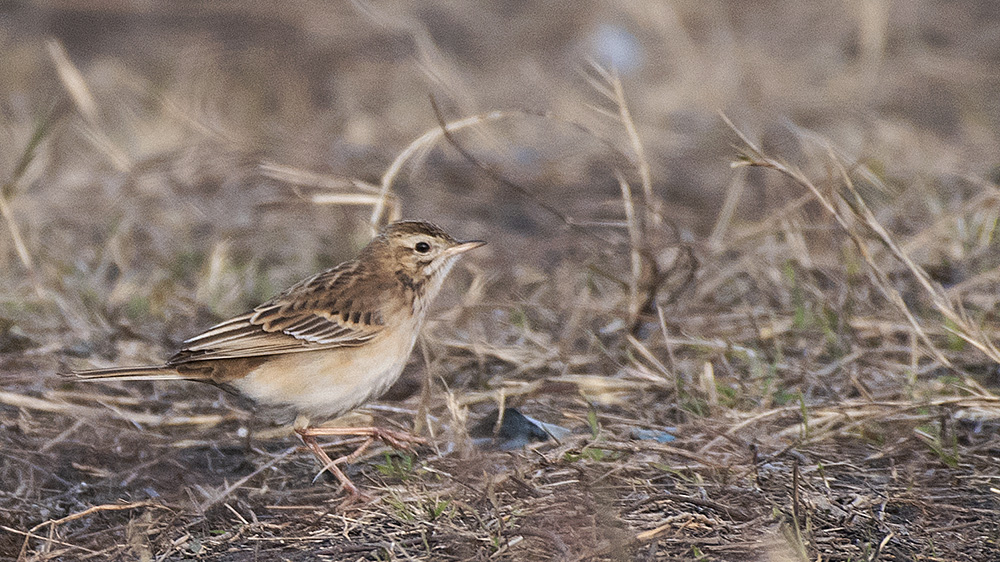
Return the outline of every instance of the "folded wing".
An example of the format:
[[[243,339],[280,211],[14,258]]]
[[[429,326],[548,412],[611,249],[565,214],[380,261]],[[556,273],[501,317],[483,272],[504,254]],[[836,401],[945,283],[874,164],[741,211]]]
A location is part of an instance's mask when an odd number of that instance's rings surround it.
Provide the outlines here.
[[[168,365],[229,358],[245,358],[332,348],[357,346],[378,336],[385,328],[386,307],[393,305],[386,297],[388,287],[364,283],[365,293],[355,290],[359,276],[364,276],[366,272],[359,270],[358,262],[348,262],[299,283],[248,313],[218,324],[201,334],[185,341],[186,346],[168,361]]]

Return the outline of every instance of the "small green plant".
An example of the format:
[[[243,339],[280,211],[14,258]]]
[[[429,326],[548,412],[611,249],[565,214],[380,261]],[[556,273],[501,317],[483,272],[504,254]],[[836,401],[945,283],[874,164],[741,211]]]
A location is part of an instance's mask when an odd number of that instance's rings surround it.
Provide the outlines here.
[[[721,405],[728,408],[732,408],[738,404],[740,397],[736,388],[720,381],[716,383],[716,387]]]
[[[490,541],[490,552],[494,553],[500,550],[503,545],[503,538],[499,535],[491,535],[489,539]]]
[[[962,351],[966,348],[966,340],[959,336],[960,330],[958,326],[950,319],[945,319],[946,339],[946,345],[949,350],[957,352]]]
[[[678,479],[688,483],[693,482],[693,480],[688,473],[674,468],[669,465],[662,463],[652,463],[653,467],[664,472],[671,474]]]
[[[935,426],[929,433],[919,429],[915,430],[916,436],[930,448],[933,453],[947,466],[951,468],[957,467],[960,461],[957,449],[957,442],[946,444],[942,442],[939,428]]]
[[[453,507],[451,500],[441,500],[440,498],[436,498],[432,504],[426,505],[430,522],[434,521],[447,511],[451,511]]]
[[[375,465],[376,470],[384,477],[397,478],[404,481],[408,481],[414,474],[414,456],[406,453],[387,451],[384,455],[384,462]]]
[[[511,310],[510,315],[510,321],[513,326],[522,329],[529,329],[529,321],[526,313],[521,307],[516,307]]]
[[[201,251],[189,250],[179,252],[174,256],[172,261],[168,267],[174,280],[179,280],[189,279],[197,275],[202,268],[206,258],[205,253]]]
[[[384,498],[385,503],[389,506],[398,520],[410,522],[417,520],[416,514],[413,510],[410,505],[393,495],[389,495]]]
[[[592,434],[592,438],[596,440],[599,436],[600,432],[600,425],[597,416],[596,410],[595,410],[592,405],[588,409],[587,416],[588,424],[590,428]]]
[[[827,304],[823,304],[821,308],[820,314],[817,315],[820,326],[825,339],[827,353],[833,357],[842,357],[846,352],[843,347],[841,339],[838,334],[837,330],[841,323],[840,317],[836,311]]]
[[[151,312],[152,307],[149,297],[144,295],[134,295],[127,303],[124,310],[125,316],[132,320],[137,320],[149,317]]]
[[[773,390],[772,399],[776,405],[781,406],[788,404],[792,402],[801,400],[801,393],[796,391],[791,391],[781,388]]]
[[[707,417],[710,413],[710,408],[705,400],[691,396],[687,396],[685,400],[680,405],[682,409],[700,417]]]
[[[564,458],[570,462],[575,462],[581,460],[587,460],[601,462],[614,461],[621,457],[620,452],[594,447],[585,447],[578,453],[567,452]]]

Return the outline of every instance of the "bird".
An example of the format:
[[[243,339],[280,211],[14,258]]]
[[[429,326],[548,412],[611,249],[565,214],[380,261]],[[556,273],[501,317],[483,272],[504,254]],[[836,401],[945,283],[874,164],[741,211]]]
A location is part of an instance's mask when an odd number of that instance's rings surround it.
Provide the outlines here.
[[[355,258],[304,279],[246,313],[220,323],[183,342],[182,348],[161,365],[104,368],[72,371],[71,375],[82,381],[115,380],[186,380],[211,384],[251,399],[255,404],[294,414],[293,429],[323,467],[337,478],[350,501],[364,496],[338,466],[356,460],[376,439],[400,449],[425,441],[412,434],[375,427],[322,427],[313,423],[336,418],[382,395],[401,375],[432,303],[453,266],[463,254],[486,244],[481,240],[458,241],[436,225],[420,220],[403,220],[387,224]],[[332,460],[317,442],[316,436],[358,436],[361,444],[353,453]]]

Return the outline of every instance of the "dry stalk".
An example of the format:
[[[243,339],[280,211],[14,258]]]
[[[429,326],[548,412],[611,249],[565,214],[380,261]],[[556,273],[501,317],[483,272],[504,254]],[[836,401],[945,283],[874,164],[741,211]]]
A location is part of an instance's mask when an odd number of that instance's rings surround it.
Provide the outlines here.
[[[859,223],[865,226],[899,260],[907,267],[930,298],[933,305],[953,326],[944,325],[944,329],[955,334],[976,348],[993,361],[1000,362],[1000,352],[985,335],[980,327],[974,325],[965,313],[956,307],[941,288],[931,280],[925,271],[910,258],[877,219],[867,206],[849,178],[847,171],[831,151],[831,157],[838,167],[841,179],[853,199],[848,200],[841,194],[835,195],[843,206],[819,189],[801,170],[766,155],[723,115],[726,123],[739,137],[746,147],[739,161],[732,163],[733,167],[749,166],[773,169],[809,190],[826,211],[832,215],[841,229],[848,235],[868,266],[875,286],[904,316],[912,329],[932,355],[943,365],[958,370],[932,341],[928,333],[913,313],[869,249],[864,236],[854,225]],[[966,376],[966,384],[977,392],[987,392]],[[852,211],[848,216],[841,210],[845,207]]]
[[[358,179],[330,176],[272,162],[261,162],[260,170],[267,177],[293,185],[296,195],[312,203],[320,205],[367,205],[380,209],[379,214],[387,214],[388,221],[398,220],[401,216],[401,207],[398,198],[388,191],[384,192],[376,185]],[[326,192],[305,194],[298,186],[322,189]]]
[[[19,259],[24,267],[34,280],[36,275],[34,262],[28,250],[15,218],[14,213],[6,197],[0,194],[0,214],[3,218],[9,232]],[[40,297],[44,294],[39,287],[35,287]]]
[[[644,215],[636,215],[631,188],[620,169],[615,171],[622,194],[622,202],[629,234],[631,275],[628,281],[628,315],[629,333],[635,335],[639,328],[641,314],[653,312],[657,292],[670,275],[669,271],[662,271],[659,263],[653,255],[654,251],[651,234],[664,226],[661,200],[653,194],[651,167],[626,99],[622,82],[616,71],[605,68],[593,61],[590,66],[601,79],[587,76],[591,87],[608,99],[618,109],[615,114],[596,108],[598,112],[612,117],[623,126],[635,157],[629,159],[637,170],[642,188]]]
[[[624,88],[619,75],[613,70],[609,70],[596,63],[590,65],[611,89],[609,90],[596,80],[589,80],[592,86],[611,100],[618,109],[618,119],[624,127],[631,146],[635,154],[634,162],[639,175],[645,201],[646,221],[649,225],[661,226],[663,222],[661,203],[658,198],[654,196],[652,185],[651,168],[635,123],[625,97]]]
[[[630,246],[631,278],[621,282],[616,275],[607,275],[627,288],[629,296],[628,331],[634,334],[638,330],[640,314],[653,311],[657,294],[660,288],[680,266],[689,265],[689,273],[677,291],[678,295],[691,285],[698,264],[690,247],[683,247],[684,259],[678,257],[668,270],[663,271],[655,258],[650,240],[651,226],[661,228],[664,222],[660,209],[662,205],[652,192],[650,168],[634,122],[625,102],[623,88],[617,77],[595,65],[597,71],[609,86],[591,78],[594,88],[610,99],[618,109],[615,119],[621,122],[627,133],[636,156],[632,159],[578,123],[546,114],[537,114],[525,111],[490,113],[449,122],[445,120],[435,99],[430,98],[440,127],[423,135],[401,152],[382,177],[382,193],[387,194],[394,179],[405,162],[414,154],[430,147],[438,138],[443,137],[467,160],[500,184],[514,190],[554,216],[571,229],[585,236],[588,243],[598,243],[594,252],[602,252],[611,246],[607,240],[585,227],[590,223],[576,220],[540,199],[529,189],[508,179],[473,155],[458,141],[452,133],[463,128],[516,115],[538,117],[570,125],[601,144],[616,158],[633,164],[638,169],[644,192],[643,217],[636,214],[631,189],[621,170],[616,167],[615,172],[620,184],[626,220],[622,223],[604,223],[604,226],[624,226],[629,232]],[[371,219],[373,225],[378,223],[382,210],[377,204]]]
[[[38,121],[28,142],[25,146],[12,173],[11,178],[0,187],[0,214],[3,218],[11,237],[17,255],[23,266],[28,273],[38,297],[46,297],[46,292],[36,272],[34,261],[24,239],[10,203],[16,193],[18,184],[24,176],[30,164],[34,161],[37,150],[49,131],[57,110],[53,109],[50,113]]]
[[[54,39],[50,39],[47,43],[48,52],[56,68],[58,76],[77,109],[83,117],[86,124],[84,128],[85,135],[96,149],[105,156],[110,163],[119,171],[128,171],[133,165],[127,153],[115,144],[101,126],[96,102],[81,72],[72,62],[63,45]]]
[[[378,197],[374,205],[370,220],[373,230],[381,223],[394,181],[406,163],[417,154],[430,148],[441,138],[446,138],[452,133],[473,126],[518,116],[523,116],[525,112],[515,111],[495,111],[447,122],[441,121],[439,125],[429,130],[409,144],[400,152],[382,175]]]
[[[627,222],[630,241],[630,258],[631,274],[628,284],[628,318],[631,325],[640,313],[639,281],[641,277],[643,264],[641,255],[642,237],[641,229],[636,219],[634,203],[632,197],[631,187],[620,171],[616,170],[616,174],[622,194],[623,205]]]
[[[51,535],[57,527],[67,522],[100,512],[129,510],[147,507],[170,510],[166,506],[150,501],[116,504],[106,504],[93,506],[76,513],[58,519],[45,521],[33,527],[28,531],[23,533],[25,538],[17,560],[25,560],[29,539],[34,538],[48,542],[86,551],[91,553],[95,552],[87,548],[55,540],[52,536],[46,537],[34,534],[40,530],[48,526]]]
[[[905,265],[931,299],[933,306],[947,319],[954,324],[954,328],[944,325],[945,329],[953,333],[978,349],[995,362],[1000,362],[1000,352],[983,332],[981,328],[973,323],[958,303],[952,301],[940,285],[932,281],[926,271],[909,257],[877,219],[856,189],[846,170],[838,159],[832,158],[840,172],[845,185],[853,196],[853,203],[857,208],[856,212],[866,226],[876,233],[881,242],[890,250],[893,255]]]
[[[160,415],[134,411],[126,411],[116,407],[110,403],[104,403],[105,408],[97,408],[59,401],[55,401],[32,397],[12,392],[0,391],[0,403],[23,409],[55,413],[75,418],[99,418],[109,410],[135,425],[148,427],[189,425],[208,426],[215,426],[226,420],[229,416],[218,414],[210,414],[183,416]]]

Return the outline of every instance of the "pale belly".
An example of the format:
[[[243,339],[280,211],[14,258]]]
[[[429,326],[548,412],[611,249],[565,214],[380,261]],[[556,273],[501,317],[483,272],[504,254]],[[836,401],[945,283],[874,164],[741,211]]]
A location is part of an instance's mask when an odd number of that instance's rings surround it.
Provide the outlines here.
[[[230,382],[240,393],[261,405],[287,407],[308,418],[331,418],[343,414],[384,393],[398,378],[404,368],[416,338],[416,330],[398,329],[363,346],[293,353],[277,356],[250,372],[247,376]]]

